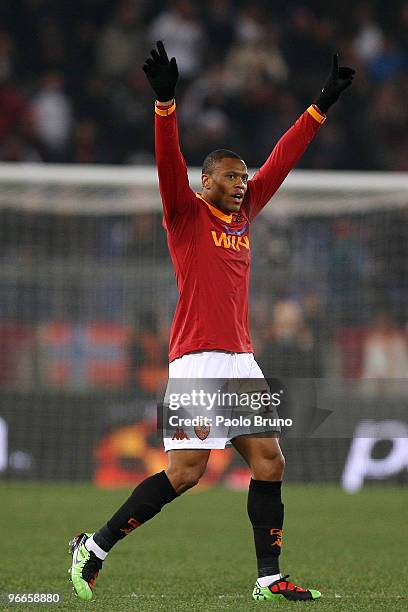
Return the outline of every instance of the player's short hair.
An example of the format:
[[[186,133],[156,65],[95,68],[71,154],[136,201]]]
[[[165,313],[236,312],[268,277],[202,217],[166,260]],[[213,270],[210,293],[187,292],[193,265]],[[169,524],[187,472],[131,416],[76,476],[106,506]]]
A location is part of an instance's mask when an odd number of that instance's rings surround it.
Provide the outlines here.
[[[214,170],[214,168],[217,162],[225,158],[230,158],[237,159],[243,161],[241,156],[234,152],[230,150],[224,149],[215,150],[208,154],[204,160],[202,168],[202,174],[211,174]]]

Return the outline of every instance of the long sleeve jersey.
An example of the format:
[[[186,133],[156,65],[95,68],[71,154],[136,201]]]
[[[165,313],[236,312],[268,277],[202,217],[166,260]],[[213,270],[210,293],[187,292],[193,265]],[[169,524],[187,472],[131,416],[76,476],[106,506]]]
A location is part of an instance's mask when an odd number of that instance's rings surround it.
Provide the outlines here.
[[[247,191],[239,213],[225,214],[190,188],[185,160],[180,149],[175,108],[175,104],[166,109],[156,106],[155,121],[156,158],[164,216],[163,225],[167,232],[168,245],[175,272],[179,296],[170,334],[169,361],[195,351],[219,350],[229,352],[253,352],[249,331],[248,312],[248,300],[250,265],[250,223],[269,201],[309,145],[325,118],[314,106],[309,107],[280,139],[263,165],[248,183]]]

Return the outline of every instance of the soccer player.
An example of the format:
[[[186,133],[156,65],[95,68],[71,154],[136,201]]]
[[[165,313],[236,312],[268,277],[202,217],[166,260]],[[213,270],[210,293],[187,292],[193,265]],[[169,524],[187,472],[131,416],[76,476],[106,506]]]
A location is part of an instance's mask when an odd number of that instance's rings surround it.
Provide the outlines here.
[[[186,165],[179,146],[175,97],[178,70],[175,58],[169,59],[160,40],[142,67],[156,95],[155,112],[156,157],[168,244],[177,279],[179,299],[171,331],[169,358],[169,379],[218,378],[263,379],[263,375],[254,358],[248,327],[248,294],[250,259],[250,223],[268,202],[310,143],[326,119],[326,112],[352,82],[355,70],[338,66],[338,57],[334,55],[330,73],[319,96],[277,143],[269,157],[253,178],[249,179],[246,165],[238,154],[224,149],[212,151],[203,162],[201,193],[194,193],[189,186]],[[139,484],[110,520],[95,533],[81,533],[71,541],[72,565],[71,574],[74,590],[82,600],[92,599],[94,583],[102,564],[112,547],[188,489],[196,485],[203,474],[212,448],[223,448],[230,442],[248,464],[252,474],[248,495],[248,515],[253,528],[258,576],[252,595],[255,600],[314,600],[321,596],[318,590],[300,588],[280,574],[279,557],[281,551],[284,511],[281,496],[284,460],[276,433],[272,435],[245,435],[243,431],[227,432],[225,437],[214,438],[206,428],[198,428],[195,436],[188,436],[181,430],[163,440],[168,456],[168,469],[149,477]]]

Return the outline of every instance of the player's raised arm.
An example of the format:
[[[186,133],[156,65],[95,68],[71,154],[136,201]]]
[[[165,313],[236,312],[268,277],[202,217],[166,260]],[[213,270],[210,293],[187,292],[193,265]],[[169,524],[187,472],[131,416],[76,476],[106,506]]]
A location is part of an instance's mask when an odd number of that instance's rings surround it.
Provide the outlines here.
[[[315,102],[304,112],[290,129],[283,135],[274,148],[270,156],[253,178],[248,183],[248,195],[247,202],[249,218],[253,219],[256,215],[267,203],[305,151],[320,127],[327,118],[326,114],[329,108],[337,101],[344,90],[351,85],[355,72],[351,67],[338,67],[338,55],[334,54],[332,60],[331,70],[321,91]]]
[[[151,50],[151,55],[143,65],[143,69],[156,96],[155,111],[155,147],[160,189],[166,221],[171,222],[175,214],[184,212],[191,201],[192,192],[189,186],[186,164],[179,145],[178,129],[175,108],[175,90],[178,78],[178,70],[176,61],[174,57],[169,60],[162,41],[157,41],[157,49]]]

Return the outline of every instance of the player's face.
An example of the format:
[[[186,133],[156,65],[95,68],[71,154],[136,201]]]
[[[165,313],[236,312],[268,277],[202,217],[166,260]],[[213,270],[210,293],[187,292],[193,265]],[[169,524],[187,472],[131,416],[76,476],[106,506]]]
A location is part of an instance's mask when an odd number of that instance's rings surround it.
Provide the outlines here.
[[[238,212],[240,208],[247,189],[248,174],[246,164],[241,160],[230,158],[223,158],[217,162],[212,173],[202,175],[203,197],[220,210],[227,213]]]

